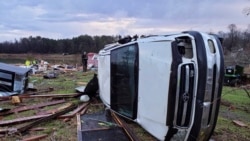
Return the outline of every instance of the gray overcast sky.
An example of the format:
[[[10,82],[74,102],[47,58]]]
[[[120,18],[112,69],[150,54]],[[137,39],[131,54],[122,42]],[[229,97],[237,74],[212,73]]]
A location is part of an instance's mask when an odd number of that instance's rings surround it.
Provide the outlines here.
[[[186,30],[196,30],[206,32],[216,32],[221,31],[228,32],[228,24],[235,24],[239,30],[246,30],[250,22],[250,16],[243,15],[243,9],[250,6],[250,0],[0,0],[0,42],[5,41],[12,41],[15,39],[19,40],[22,37],[39,36],[56,39],[71,38],[84,34],[93,35],[132,35],[136,34],[140,35],[145,34],[163,34],[169,32],[176,32]]]

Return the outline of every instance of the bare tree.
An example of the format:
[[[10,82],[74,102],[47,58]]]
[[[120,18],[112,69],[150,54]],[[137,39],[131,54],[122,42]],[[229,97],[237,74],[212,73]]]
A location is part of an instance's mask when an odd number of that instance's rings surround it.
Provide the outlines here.
[[[238,37],[238,35],[237,26],[235,24],[231,24],[228,26],[229,32],[228,36],[229,40],[228,49],[229,51],[233,51],[231,50],[236,47],[238,39],[237,41]]]

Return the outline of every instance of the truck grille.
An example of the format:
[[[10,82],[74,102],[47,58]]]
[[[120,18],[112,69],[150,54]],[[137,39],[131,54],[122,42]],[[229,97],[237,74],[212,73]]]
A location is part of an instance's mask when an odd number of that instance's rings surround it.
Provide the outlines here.
[[[194,64],[190,63],[188,64],[181,64],[178,69],[178,79],[177,83],[176,100],[174,123],[174,127],[175,126],[183,128],[188,128],[190,124],[191,118],[192,107],[194,92],[194,74],[195,76]]]

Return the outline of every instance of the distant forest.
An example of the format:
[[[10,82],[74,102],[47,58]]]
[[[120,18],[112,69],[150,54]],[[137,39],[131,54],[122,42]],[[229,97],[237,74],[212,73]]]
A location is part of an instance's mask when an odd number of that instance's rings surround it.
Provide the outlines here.
[[[22,38],[13,42],[8,42],[8,41],[0,43],[0,53],[38,53],[42,54],[65,53],[71,54],[82,53],[83,51],[90,52],[97,52],[104,47],[104,45],[112,43],[117,41],[121,36],[96,36],[83,35],[70,39],[61,39],[57,40],[45,38],[40,36],[34,37],[31,36],[27,38]],[[215,33],[224,39],[223,46],[225,53],[229,52],[233,52],[239,50],[239,49],[244,50],[250,50],[250,24],[247,29],[239,30],[235,24],[230,24],[228,27],[228,32],[222,32]]]
[[[18,40],[13,41],[15,42],[10,42],[6,41],[2,43],[0,43],[0,53],[11,53],[15,54],[24,53],[30,53],[49,54],[62,53],[73,54],[82,53],[83,51],[90,52],[97,52],[104,47],[104,45],[112,43],[117,41],[119,37],[120,36],[96,36],[83,35],[70,39],[60,39],[58,40],[41,37],[40,36],[34,37],[31,36],[27,38],[21,38],[18,42]]]

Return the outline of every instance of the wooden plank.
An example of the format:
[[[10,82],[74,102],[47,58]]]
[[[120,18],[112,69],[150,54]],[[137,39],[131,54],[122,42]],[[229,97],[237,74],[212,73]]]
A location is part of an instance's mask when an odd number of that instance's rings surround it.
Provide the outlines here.
[[[28,130],[30,131],[43,131],[47,129],[48,128],[38,127],[36,128],[32,128]]]
[[[5,129],[0,129],[0,134],[5,134],[13,131],[17,131],[17,128],[3,128]]]
[[[75,116],[76,114],[84,109],[88,109],[87,108],[86,106],[90,103],[84,103],[81,105],[77,107],[79,108],[77,108],[69,114],[59,116],[58,118],[71,118]]]
[[[51,109],[46,111],[43,111],[36,114],[38,115],[42,115],[49,114],[53,114],[60,111],[61,110],[62,110],[70,106],[71,104],[72,103],[68,103],[66,104],[61,106],[55,109]]]
[[[37,116],[33,116],[27,117],[19,118],[11,120],[4,120],[0,121],[0,126],[5,126],[6,125],[19,123],[28,121],[37,119],[47,117],[50,115],[35,115]]]
[[[241,121],[235,120],[233,120],[233,123],[241,127],[247,127],[247,125]]]
[[[17,129],[19,133],[23,133],[25,132],[29,129],[44,122],[51,120],[70,111],[74,109],[75,107],[76,109],[76,105],[72,104],[71,106],[65,109],[62,109],[64,110],[58,112],[54,114],[49,115],[49,116],[41,118],[27,125],[20,127]]]
[[[80,115],[81,115],[85,114],[88,109],[88,107],[84,108],[81,112],[80,110]]]
[[[12,110],[6,112],[0,113],[0,116],[4,115],[13,114],[11,113],[21,112],[34,109],[40,108],[48,106],[50,106],[63,103],[66,101],[64,100],[56,100],[58,101],[54,101],[43,103],[45,102],[38,104],[34,105],[24,106],[13,109],[10,109]]]
[[[3,128],[5,129],[0,129],[0,134],[5,134],[15,132],[17,131],[17,128]],[[32,128],[28,130],[30,131],[43,131],[47,129],[48,128],[36,127],[38,128]]]
[[[30,136],[32,137],[25,138],[20,141],[36,141],[40,139],[42,139],[48,136],[48,134],[41,134],[43,135]]]
[[[4,126],[12,124],[15,124],[28,121],[42,118],[47,117],[53,114],[46,114],[44,115],[39,115],[27,117],[19,118],[11,120],[0,120],[0,126]],[[86,105],[87,107],[88,103],[85,103],[80,106],[70,114],[63,115],[58,117],[59,118],[70,118],[74,116],[80,111],[83,109],[84,111],[85,107]],[[64,110],[65,109],[71,106],[72,105],[67,105],[69,106],[65,106]],[[57,114],[60,111],[56,111]],[[62,107],[61,110],[63,110]]]
[[[114,119],[125,131],[129,137],[131,141],[140,141],[140,140],[131,130],[124,121],[120,118],[113,112],[111,110],[111,114]]]
[[[81,93],[71,93],[69,94],[47,94],[31,95],[18,95],[21,99],[28,98],[73,98],[81,95]],[[0,101],[9,100],[11,99],[11,96],[2,96],[4,97],[0,97]]]
[[[82,134],[81,129],[82,131],[81,124],[81,115],[79,114],[76,115],[77,119],[77,137],[78,141],[82,141]]]

